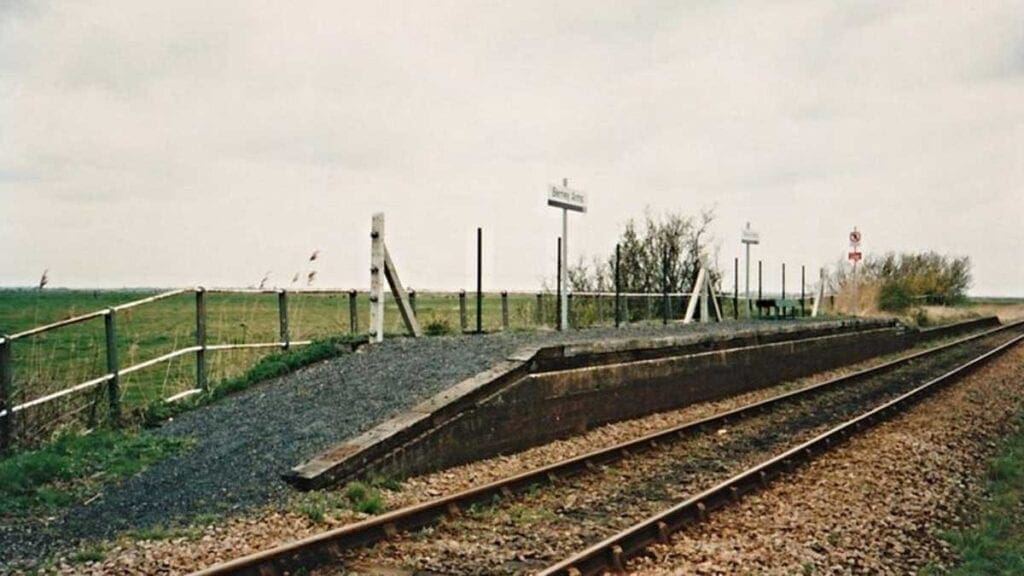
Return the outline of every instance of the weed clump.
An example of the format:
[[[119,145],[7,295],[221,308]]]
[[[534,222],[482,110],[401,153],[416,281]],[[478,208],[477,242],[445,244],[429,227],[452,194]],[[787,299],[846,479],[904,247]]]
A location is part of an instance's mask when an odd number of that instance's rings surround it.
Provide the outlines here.
[[[348,500],[343,496],[335,492],[329,491],[314,491],[302,495],[295,507],[296,512],[305,516],[314,523],[323,523],[329,515],[348,507]]]
[[[447,335],[453,333],[454,331],[448,320],[437,316],[431,316],[424,326],[424,333],[430,336],[438,336]]]
[[[384,510],[384,506],[382,497],[380,493],[376,488],[361,482],[351,482],[346,486],[345,495],[348,499],[354,511],[374,515],[378,514]]]

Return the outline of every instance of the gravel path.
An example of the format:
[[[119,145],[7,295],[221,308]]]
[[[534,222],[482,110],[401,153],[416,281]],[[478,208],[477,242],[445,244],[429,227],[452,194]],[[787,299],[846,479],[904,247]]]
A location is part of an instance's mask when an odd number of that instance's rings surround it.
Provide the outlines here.
[[[963,524],[984,484],[987,465],[999,438],[1011,431],[1017,417],[1024,409],[1024,346],[1019,346],[973,375],[921,403],[910,412],[886,423],[802,468],[793,479],[773,486],[711,516],[709,521],[676,535],[670,545],[654,547],[654,559],[642,559],[629,566],[637,574],[912,574],[929,565],[940,572],[957,560],[937,532]]]
[[[606,328],[560,333],[518,333],[413,339],[397,338],[263,384],[212,405],[178,417],[154,433],[196,439],[191,450],[158,464],[108,490],[88,505],[76,507],[60,518],[0,526],[0,564],[41,558],[57,548],[85,539],[108,538],[126,530],[186,522],[199,514],[232,514],[285,499],[290,489],[279,479],[282,473],[333,444],[353,436],[453,384],[483,370],[522,347],[645,336],[692,334],[722,334],[742,329],[776,330],[795,321],[741,322],[702,325],[634,326],[621,329]]]

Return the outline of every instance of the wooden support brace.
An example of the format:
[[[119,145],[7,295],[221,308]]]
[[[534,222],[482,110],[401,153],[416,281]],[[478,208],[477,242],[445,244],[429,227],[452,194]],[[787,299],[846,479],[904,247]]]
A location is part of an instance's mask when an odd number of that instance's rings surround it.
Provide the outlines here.
[[[723,321],[722,313],[717,293],[709,280],[706,286],[707,288],[706,293],[711,303],[715,313],[716,320],[719,322]]]
[[[815,294],[813,303],[811,317],[817,317],[819,313],[822,300],[824,296],[824,269],[821,269],[819,273],[819,280],[818,289]]]
[[[385,245],[384,249],[385,267],[385,275],[392,293],[394,296],[407,331],[416,337],[422,336],[422,331],[410,302],[408,294],[402,285],[398,275],[397,270]]]
[[[706,273],[704,268],[702,266],[700,269],[688,302],[686,312],[684,318],[684,323],[691,323],[696,310],[697,302],[701,294],[701,290],[704,286]]]

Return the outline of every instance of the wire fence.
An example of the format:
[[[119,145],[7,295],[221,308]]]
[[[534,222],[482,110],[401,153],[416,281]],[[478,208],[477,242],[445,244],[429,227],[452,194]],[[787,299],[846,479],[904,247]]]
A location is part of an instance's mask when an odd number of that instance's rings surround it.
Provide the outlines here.
[[[322,338],[365,333],[370,304],[367,292],[331,289],[273,290],[192,288],[167,291],[0,337],[0,452],[15,446],[32,446],[69,427],[118,426],[137,422],[147,407],[158,402],[173,402],[211,389],[217,383],[240,375],[266,354],[305,345]],[[574,292],[567,295],[569,325],[573,328],[648,322],[668,323],[682,318],[691,295],[687,293],[657,293]],[[559,296],[553,292],[501,292],[482,293],[480,313],[483,332],[556,327],[559,315]],[[476,329],[476,299],[466,292],[410,291],[410,301],[426,334],[466,333]],[[734,294],[718,293],[722,316],[729,318],[768,313],[776,315],[787,310],[761,310],[759,302]],[[396,335],[405,331],[393,299],[386,299],[385,334]],[[810,312],[803,293],[787,313],[796,315]]]

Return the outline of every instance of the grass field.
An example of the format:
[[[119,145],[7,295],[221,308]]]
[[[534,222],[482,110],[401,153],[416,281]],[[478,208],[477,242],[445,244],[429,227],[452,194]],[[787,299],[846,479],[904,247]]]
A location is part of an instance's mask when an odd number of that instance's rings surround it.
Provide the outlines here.
[[[13,404],[18,404],[106,374],[106,355],[103,317],[89,321],[17,340],[13,344]],[[195,344],[195,295],[187,293],[117,312],[117,343],[119,364],[122,368]],[[157,294],[155,290],[92,291],[74,290],[0,290],[0,334],[9,334]],[[277,341],[279,332],[277,295],[273,294],[208,294],[206,298],[207,320],[207,344],[241,344]],[[323,339],[351,333],[348,294],[290,293],[288,303],[290,339],[294,341]],[[121,377],[122,404],[129,413],[196,386],[195,356],[190,353]],[[25,413],[21,424],[29,434],[33,425],[41,433],[61,419],[92,424],[104,418],[104,388],[98,388]],[[417,316],[428,334],[456,333],[462,329],[458,294],[452,293],[420,293],[416,299]],[[508,320],[510,329],[533,329],[555,323],[555,297],[549,293],[543,297],[541,325],[538,321],[537,299],[534,294],[510,294]],[[211,384],[238,376],[273,349],[209,351],[207,359],[208,380]],[[583,326],[613,322],[613,299],[576,298],[572,308],[574,325]],[[483,299],[483,330],[494,331],[502,328],[501,297],[493,292]],[[630,315],[636,320],[658,317],[662,308],[659,297],[634,300]],[[387,300],[385,334],[405,334],[394,300]],[[366,293],[357,296],[357,333],[366,331],[370,305]],[[469,293],[466,299],[467,328],[475,328],[475,296]],[[672,315],[681,314],[679,298],[672,301]]]

